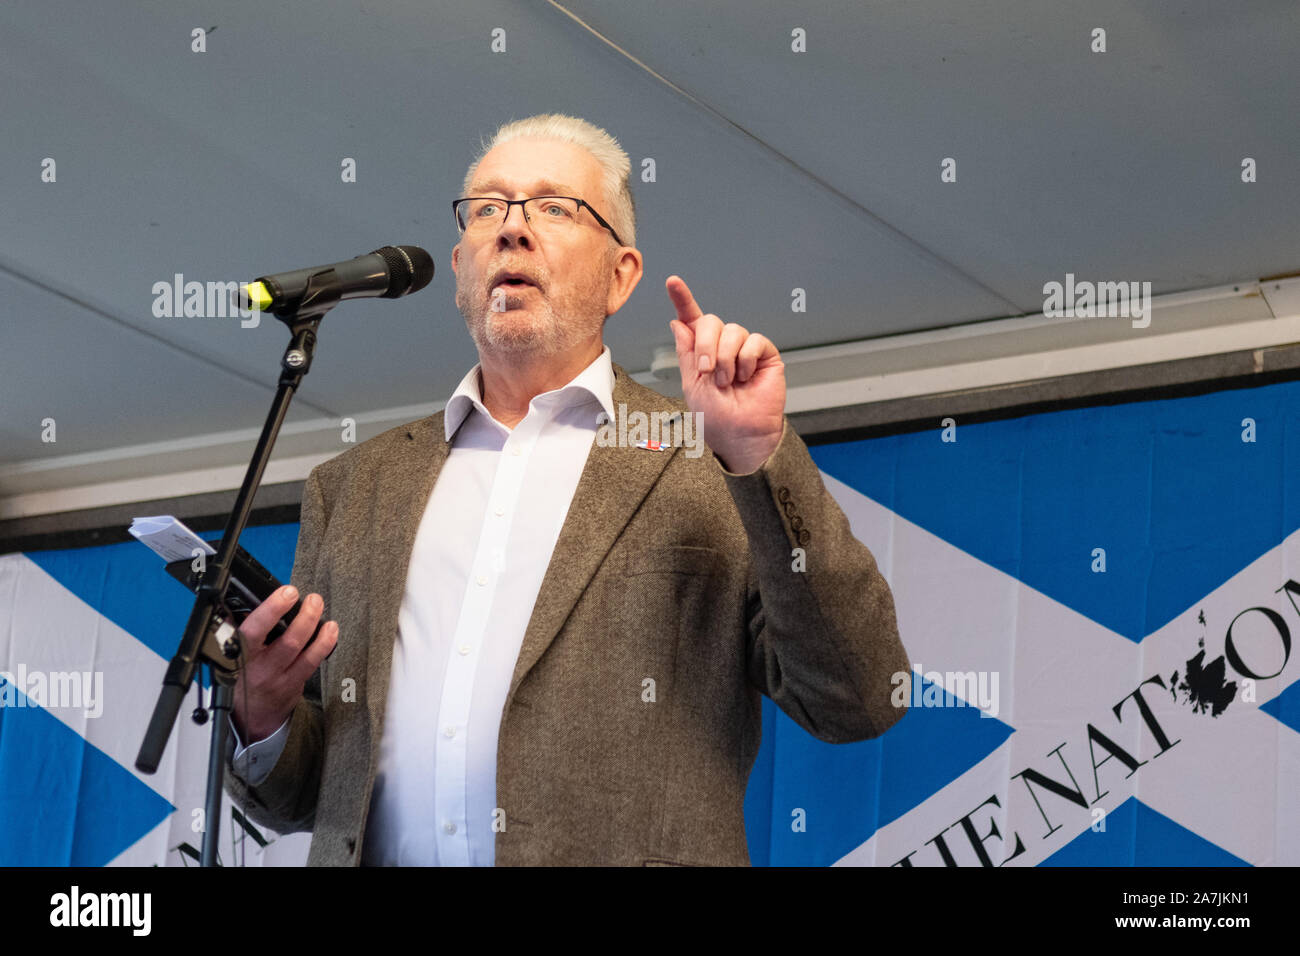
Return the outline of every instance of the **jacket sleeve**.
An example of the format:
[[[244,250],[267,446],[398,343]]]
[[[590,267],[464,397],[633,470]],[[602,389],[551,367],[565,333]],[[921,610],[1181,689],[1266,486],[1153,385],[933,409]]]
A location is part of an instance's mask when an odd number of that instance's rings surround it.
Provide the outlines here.
[[[722,471],[747,533],[751,560],[748,602],[747,669],[750,683],[773,700],[788,715],[815,737],[835,744],[877,737],[906,713],[906,704],[891,701],[897,675],[911,670],[898,632],[893,596],[870,551],[852,535],[847,517],[828,491],[805,445],[786,421],[778,447],[758,470],[744,476]]]
[[[272,770],[258,786],[251,786],[238,774],[232,761],[233,747],[227,747],[226,772],[226,791],[250,819],[281,834],[309,830],[313,828],[324,750],[324,722],[321,700],[320,673],[319,668],[308,680],[290,719],[287,742]],[[325,503],[317,473],[314,469],[304,486],[300,528],[291,580],[303,596],[320,591],[317,581],[318,548],[328,520]],[[322,594],[328,607],[328,596]]]

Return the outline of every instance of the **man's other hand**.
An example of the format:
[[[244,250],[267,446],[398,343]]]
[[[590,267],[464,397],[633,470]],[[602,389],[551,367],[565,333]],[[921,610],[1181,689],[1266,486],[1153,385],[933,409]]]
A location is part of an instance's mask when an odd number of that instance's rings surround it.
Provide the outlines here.
[[[303,692],[306,682],[338,643],[338,625],[332,621],[326,623],[310,647],[305,646],[314,632],[323,609],[322,597],[317,594],[309,595],[287,630],[268,647],[264,644],[267,633],[297,600],[298,591],[290,585],[276,591],[247,616],[239,629],[244,655],[244,665],[238,675],[234,696],[233,722],[245,746],[271,736],[292,713]]]
[[[752,333],[737,323],[725,323],[716,315],[703,313],[684,280],[675,275],[668,278],[665,288],[676,310],[676,318],[670,321],[681,373],[685,401],[692,412],[700,413],[703,439],[727,470],[740,474],[752,473],[764,463],[779,443],[783,431],[786,389],[783,363],[773,343],[762,334]]]

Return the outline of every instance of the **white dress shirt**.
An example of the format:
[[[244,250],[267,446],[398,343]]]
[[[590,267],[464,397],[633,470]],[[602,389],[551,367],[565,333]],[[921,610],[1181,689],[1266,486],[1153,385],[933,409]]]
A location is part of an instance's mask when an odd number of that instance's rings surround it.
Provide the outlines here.
[[[511,430],[491,416],[481,402],[480,365],[467,373],[445,406],[445,434],[451,446],[419,525],[410,561],[394,647],[378,766],[361,858],[368,865],[493,865],[497,739],[505,700],[532,609],[593,442],[602,410],[612,422],[614,373],[607,348],[566,386],[533,397],[526,416]],[[288,738],[289,719],[271,737],[244,747],[235,733],[234,759],[246,781],[254,787],[270,773]]]

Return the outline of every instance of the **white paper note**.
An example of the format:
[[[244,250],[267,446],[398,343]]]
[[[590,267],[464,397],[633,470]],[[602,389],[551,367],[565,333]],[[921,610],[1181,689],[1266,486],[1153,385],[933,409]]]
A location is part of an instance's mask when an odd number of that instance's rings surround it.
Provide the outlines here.
[[[172,515],[134,518],[129,530],[131,534],[169,563],[180,560],[188,560],[194,557],[194,549],[200,549],[205,555],[215,555],[217,550]]]

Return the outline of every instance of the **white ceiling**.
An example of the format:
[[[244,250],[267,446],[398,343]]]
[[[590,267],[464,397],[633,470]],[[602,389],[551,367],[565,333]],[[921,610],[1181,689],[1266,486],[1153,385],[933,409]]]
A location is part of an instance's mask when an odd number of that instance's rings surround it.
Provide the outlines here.
[[[780,3],[770,0],[642,4],[479,2],[83,2],[25,0],[0,6],[0,425],[0,466],[259,426],[273,390],[285,331],[269,319],[248,330],[233,319],[154,318],[152,286],[181,272],[187,279],[228,281],[347,258],[389,243],[426,246],[439,268],[430,288],[408,300],[347,303],[325,318],[315,366],[289,418],[299,422],[443,400],[477,358],[453,301],[451,200],[482,137],[503,121],[539,112],[571,112],[608,128],[639,163],[653,156],[658,181],[634,184],[646,277],[605,335],[616,361],[632,371],[648,368],[653,347],[671,343],[665,276],[680,272],[706,309],[765,332],[786,350],[1039,311],[1044,282],[1065,277],[1151,282],[1156,295],[1297,271],[1300,200],[1300,7],[1293,1],[1063,4],[1028,0]],[[211,28],[205,53],[190,52],[192,28]],[[942,158],[957,159],[957,183],[940,183]],[[1107,53],[1089,52],[1092,28],[1107,30]],[[340,182],[342,158],[357,159],[358,182]],[[790,312],[792,288],[807,289],[808,312]],[[1240,161],[1257,160],[1258,183],[1240,182]],[[57,183],[40,182],[42,158],[57,160]],[[808,53],[790,52],[793,28],[806,29]],[[506,53],[489,52],[491,30],[506,30]],[[57,443],[40,441],[44,418],[57,420]]]

